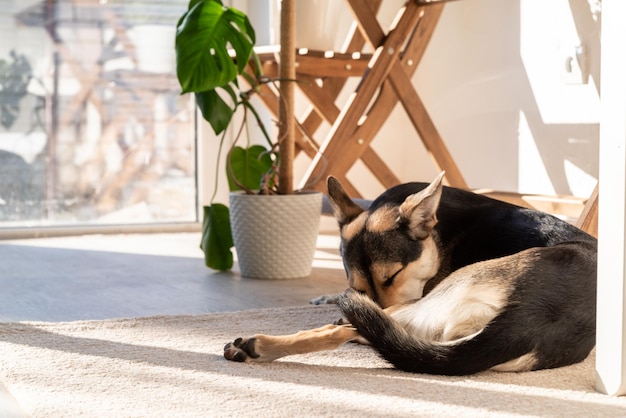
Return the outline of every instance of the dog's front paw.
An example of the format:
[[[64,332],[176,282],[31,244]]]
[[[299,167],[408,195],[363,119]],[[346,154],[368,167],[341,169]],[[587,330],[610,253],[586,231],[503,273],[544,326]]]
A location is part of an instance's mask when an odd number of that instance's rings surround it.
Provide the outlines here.
[[[255,359],[259,358],[259,354],[255,351],[255,347],[257,339],[253,337],[249,338],[237,338],[231,343],[226,344],[224,348],[224,357],[228,360],[238,362],[244,362],[249,359]]]
[[[330,295],[322,295],[315,298],[311,299],[309,303],[314,305],[335,304],[338,297],[339,297],[343,294],[334,294]]]

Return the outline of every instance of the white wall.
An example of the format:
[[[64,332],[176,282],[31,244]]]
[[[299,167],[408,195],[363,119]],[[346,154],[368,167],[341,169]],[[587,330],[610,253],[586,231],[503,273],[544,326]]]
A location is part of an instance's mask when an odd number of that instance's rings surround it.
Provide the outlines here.
[[[525,192],[571,194],[588,196],[594,187],[598,172],[599,68],[599,23],[594,22],[587,0],[552,0],[548,2],[533,0],[466,0],[446,5],[441,19],[421,65],[413,80],[443,137],[471,187]],[[587,61],[592,74],[586,85],[565,75],[566,55],[581,43],[585,45]],[[430,173],[423,168],[410,168],[411,161],[404,161],[404,175],[421,177]]]
[[[418,92],[470,187],[529,193],[568,194],[585,197],[592,193],[598,174],[600,16],[597,12],[599,0],[465,0],[447,4],[424,57],[413,79]],[[403,181],[431,180],[437,172],[401,106],[397,106],[372,145]],[[349,174],[350,178],[367,197],[373,197],[383,189],[357,164]],[[578,77],[565,71],[567,56],[574,54],[577,45],[584,45],[583,66],[588,77]],[[386,22],[391,20],[399,1],[385,2],[382,13]],[[253,19],[268,16],[256,11]],[[263,26],[263,22],[255,22],[256,27]]]
[[[533,0],[466,0],[447,4],[428,49],[413,81],[442,136],[470,186],[528,193],[552,193],[588,196],[594,187],[598,172],[599,72],[599,23],[594,21],[587,0],[552,0],[548,2]],[[382,152],[389,151],[386,161],[397,161],[402,180],[432,178],[436,170],[419,146],[402,109],[397,109],[385,128],[389,133],[377,139],[375,144]],[[580,43],[584,44],[590,76],[586,85],[578,83],[565,74],[566,55]],[[397,146],[387,146],[384,139],[402,137],[404,128],[408,132]]]

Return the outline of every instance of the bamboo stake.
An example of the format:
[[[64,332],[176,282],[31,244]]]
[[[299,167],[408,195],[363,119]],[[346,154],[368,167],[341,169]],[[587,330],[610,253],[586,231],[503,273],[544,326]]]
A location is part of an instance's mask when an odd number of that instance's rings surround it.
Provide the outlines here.
[[[279,179],[278,190],[280,194],[291,194],[293,190],[293,164],[295,149],[294,90],[294,83],[290,80],[295,80],[295,0],[281,0],[280,36],[280,68],[279,72],[280,82],[279,90],[281,98],[279,102]]]

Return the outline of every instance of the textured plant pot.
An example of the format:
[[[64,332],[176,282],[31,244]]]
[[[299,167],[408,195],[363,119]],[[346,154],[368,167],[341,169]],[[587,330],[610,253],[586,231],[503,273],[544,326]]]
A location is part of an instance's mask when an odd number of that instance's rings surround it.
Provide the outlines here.
[[[230,193],[230,213],[231,227],[241,274],[246,277],[269,279],[285,279],[306,277],[310,275],[315,251],[321,213],[322,194],[317,192],[288,195],[249,195],[238,192]]]

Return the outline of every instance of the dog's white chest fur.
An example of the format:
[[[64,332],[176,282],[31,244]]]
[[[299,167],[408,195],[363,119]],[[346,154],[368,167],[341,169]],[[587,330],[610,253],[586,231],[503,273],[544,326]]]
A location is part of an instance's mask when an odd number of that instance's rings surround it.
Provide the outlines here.
[[[495,286],[491,283],[477,280],[461,269],[445,280],[429,294],[418,302],[406,306],[393,312],[392,316],[402,324],[404,328],[412,334],[431,341],[445,343],[458,342],[459,339],[471,337],[482,330],[500,311],[505,305],[509,291],[506,286]]]

